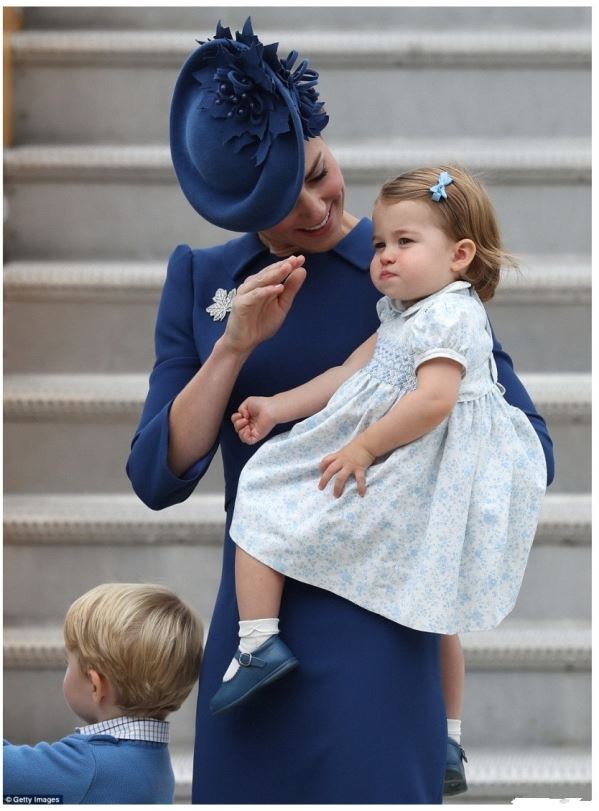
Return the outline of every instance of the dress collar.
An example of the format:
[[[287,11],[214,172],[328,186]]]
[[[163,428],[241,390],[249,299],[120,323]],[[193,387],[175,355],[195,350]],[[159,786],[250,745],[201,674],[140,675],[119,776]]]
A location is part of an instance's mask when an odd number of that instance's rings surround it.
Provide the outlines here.
[[[440,290],[418,301],[409,307],[406,308],[402,301],[395,299],[388,299],[392,309],[401,314],[401,318],[408,318],[414,314],[431,301],[445,294],[464,290],[471,287],[471,283],[463,280],[450,283]]]
[[[332,250],[334,252],[363,272],[369,272],[370,266],[374,252],[372,244],[373,225],[371,219],[364,217],[354,227]]]
[[[363,272],[368,272],[373,253],[371,245],[372,233],[372,222],[367,218],[363,218],[352,229],[331,251],[337,254]],[[262,253],[269,254],[268,249],[256,233],[251,233],[227,243],[227,263],[236,282],[242,275],[249,263]],[[273,255],[273,262],[280,258]]]

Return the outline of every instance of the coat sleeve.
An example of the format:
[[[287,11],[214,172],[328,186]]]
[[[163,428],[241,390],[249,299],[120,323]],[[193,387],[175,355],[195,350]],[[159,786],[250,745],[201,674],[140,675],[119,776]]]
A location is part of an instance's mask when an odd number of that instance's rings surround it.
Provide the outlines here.
[[[62,795],[64,803],[80,803],[91,785],[95,771],[95,761],[90,747],[77,743],[68,737],[60,741],[51,744],[43,742],[34,746],[9,744],[5,739],[3,749],[3,795]]]
[[[179,245],[170,257],[156,323],[155,338],[156,361],[149,380],[149,389],[140,421],[132,441],[130,453],[126,468],[135,493],[150,508],[158,510],[183,501],[188,497],[207,470],[218,446],[218,439],[206,455],[199,459],[179,477],[172,472],[167,461],[169,438],[169,414],[173,400],[200,368],[201,364],[194,339],[193,324],[193,302],[192,251],[187,245]]]
[[[553,445],[545,421],[537,411],[533,402],[514,370],[511,358],[502,348],[491,326],[493,337],[493,351],[498,373],[498,379],[505,389],[505,399],[511,405],[520,409],[526,414],[540,441],[544,452],[547,469],[547,486],[552,483],[554,476],[554,466]]]

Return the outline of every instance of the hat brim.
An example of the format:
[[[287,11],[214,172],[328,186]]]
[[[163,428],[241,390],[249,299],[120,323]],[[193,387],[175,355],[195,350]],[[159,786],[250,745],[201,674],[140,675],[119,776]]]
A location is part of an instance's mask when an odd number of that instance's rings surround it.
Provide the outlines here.
[[[293,208],[303,185],[305,165],[305,144],[300,116],[285,86],[269,67],[265,66],[276,85],[278,93],[286,105],[290,116],[290,131],[275,138],[252,188],[241,193],[216,187],[206,182],[191,159],[186,136],[187,116],[192,104],[198,105],[203,91],[192,74],[203,66],[203,46],[192,53],[181,70],[172,97],[170,120],[170,142],[173,165],[181,188],[193,208],[206,220],[220,227],[234,231],[251,232],[268,229],[282,221]],[[250,161],[255,150],[251,145],[240,152],[246,151]]]

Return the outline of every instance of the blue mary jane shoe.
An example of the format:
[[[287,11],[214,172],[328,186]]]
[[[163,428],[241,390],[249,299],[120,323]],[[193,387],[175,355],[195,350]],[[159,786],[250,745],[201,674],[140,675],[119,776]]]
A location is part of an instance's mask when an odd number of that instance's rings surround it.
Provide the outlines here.
[[[245,701],[257,691],[272,682],[280,678],[298,665],[298,661],[278,635],[274,635],[251,654],[242,652],[238,649],[235,656],[240,665],[239,669],[232,679],[223,683],[210,701],[210,709],[213,715],[226,711]]]
[[[466,792],[468,789],[463,761],[467,762],[467,758],[463,749],[453,738],[448,737],[447,744],[447,753],[446,768],[443,792],[445,796],[451,796]]]

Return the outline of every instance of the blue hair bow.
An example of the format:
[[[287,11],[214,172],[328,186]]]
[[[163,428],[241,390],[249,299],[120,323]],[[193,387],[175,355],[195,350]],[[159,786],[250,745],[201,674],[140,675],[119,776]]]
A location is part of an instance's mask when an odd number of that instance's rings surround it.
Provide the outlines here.
[[[447,199],[447,194],[445,190],[445,187],[453,182],[453,178],[445,171],[442,171],[439,176],[438,183],[429,189],[432,193],[432,200],[436,202],[440,201],[442,198]]]

